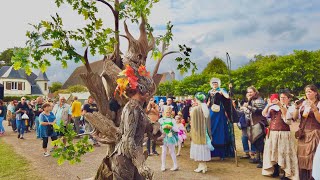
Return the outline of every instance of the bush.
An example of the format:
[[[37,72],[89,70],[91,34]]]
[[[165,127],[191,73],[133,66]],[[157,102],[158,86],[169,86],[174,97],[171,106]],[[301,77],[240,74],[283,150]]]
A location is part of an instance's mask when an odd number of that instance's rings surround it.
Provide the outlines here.
[[[3,100],[4,102],[8,102],[14,100],[20,101],[22,97],[24,97],[28,100],[36,99],[36,98],[40,96],[5,96]]]

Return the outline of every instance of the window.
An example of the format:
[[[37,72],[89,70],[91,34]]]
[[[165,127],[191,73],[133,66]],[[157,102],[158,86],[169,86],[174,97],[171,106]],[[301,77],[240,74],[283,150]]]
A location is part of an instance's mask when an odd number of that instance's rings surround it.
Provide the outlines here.
[[[18,90],[25,90],[25,83],[23,82],[18,82]]]
[[[18,82],[11,82],[11,90],[18,90]]]
[[[11,90],[11,82],[6,82],[6,90]]]
[[[44,90],[47,91],[47,83],[44,83]]]

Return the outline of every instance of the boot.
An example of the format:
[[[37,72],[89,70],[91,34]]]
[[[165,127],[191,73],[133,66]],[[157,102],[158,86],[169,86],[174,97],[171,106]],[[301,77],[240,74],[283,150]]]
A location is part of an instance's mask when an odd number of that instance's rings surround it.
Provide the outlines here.
[[[258,155],[258,163],[257,168],[262,168],[263,166],[262,156],[261,153],[257,153]]]
[[[203,168],[202,172],[205,173],[209,170],[207,170],[207,165],[205,161],[203,164]]]
[[[275,165],[274,166],[274,171],[272,175],[272,177],[279,177],[279,172],[280,174],[279,169],[279,165],[277,164]]]
[[[259,153],[256,153],[254,156],[254,158],[249,160],[249,163],[258,164],[260,160],[259,159]]]
[[[291,180],[289,178],[285,177],[285,171],[283,175],[280,179],[281,180]]]
[[[199,173],[200,172],[202,167],[202,163],[199,163],[197,169],[196,169],[193,171]]]

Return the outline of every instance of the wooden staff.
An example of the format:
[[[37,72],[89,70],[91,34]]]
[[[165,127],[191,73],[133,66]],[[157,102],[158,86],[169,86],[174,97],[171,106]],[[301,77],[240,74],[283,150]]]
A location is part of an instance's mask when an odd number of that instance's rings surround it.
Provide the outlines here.
[[[230,116],[231,120],[231,126],[233,134],[233,142],[235,157],[235,162],[237,167],[239,167],[238,163],[237,152],[235,140],[234,126],[233,121],[234,123],[233,118],[233,110],[232,106],[233,108],[232,92],[232,88],[229,87],[229,95],[231,102],[230,100],[231,106],[230,105],[231,115]],[[228,72],[229,78],[229,82],[231,85],[231,59],[228,53],[229,52],[226,52],[227,62]]]

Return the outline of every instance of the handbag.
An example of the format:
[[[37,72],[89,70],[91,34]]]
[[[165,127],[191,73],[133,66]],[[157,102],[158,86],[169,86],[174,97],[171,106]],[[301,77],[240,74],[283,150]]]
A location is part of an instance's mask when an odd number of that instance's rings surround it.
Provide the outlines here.
[[[24,113],[21,118],[22,119],[27,120],[25,119],[29,119],[29,116],[25,113]]]
[[[305,135],[305,131],[304,131],[306,124],[307,119],[305,117],[301,128],[299,126],[299,128],[295,133],[295,138],[300,140],[304,139]]]
[[[216,104],[212,104],[211,109],[213,112],[219,112],[220,110],[220,106]]]

